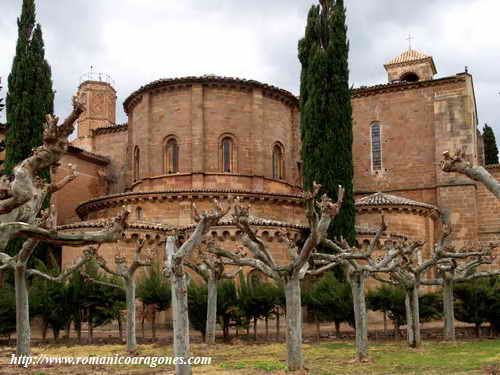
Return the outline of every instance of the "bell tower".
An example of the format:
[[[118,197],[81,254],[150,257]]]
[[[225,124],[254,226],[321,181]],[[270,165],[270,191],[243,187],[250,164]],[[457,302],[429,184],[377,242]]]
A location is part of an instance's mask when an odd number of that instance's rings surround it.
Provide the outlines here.
[[[432,80],[437,73],[437,72],[433,58],[420,52],[414,50],[410,48],[399,56],[393,59],[386,64],[384,66],[388,74],[388,82],[395,82],[402,81],[409,82],[415,82],[425,80]]]
[[[86,111],[78,118],[77,137],[72,143],[73,146],[81,148],[87,151],[92,152],[94,148],[93,143],[93,130],[98,128],[112,126],[116,124],[116,92],[113,86],[113,82],[110,76],[106,74],[90,72],[81,77],[77,95],[82,98],[86,106]]]

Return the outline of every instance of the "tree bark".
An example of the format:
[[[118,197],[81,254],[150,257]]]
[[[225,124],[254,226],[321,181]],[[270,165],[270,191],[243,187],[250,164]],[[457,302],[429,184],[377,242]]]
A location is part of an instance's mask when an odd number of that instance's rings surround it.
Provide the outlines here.
[[[405,307],[406,317],[407,335],[407,339],[408,345],[410,345],[411,346],[414,341],[414,328],[412,323],[413,321],[411,303],[411,297],[409,292],[407,291],[405,295]]]
[[[269,316],[266,316],[265,319],[265,338],[267,342],[269,338]]]
[[[254,339],[256,342],[257,338],[257,329],[258,321],[256,317],[254,317],[254,323],[253,327],[254,333]]]
[[[421,343],[420,325],[419,318],[419,311],[418,290],[418,286],[413,286],[411,290],[407,291],[407,295],[410,309],[411,313],[409,322],[407,322],[407,325],[411,326],[413,331],[412,340],[409,340],[409,347],[416,348],[420,347]]]
[[[172,286],[173,327],[174,326],[174,357],[180,357],[187,361],[190,356],[189,327],[187,291],[187,285],[185,275],[176,275],[174,271],[171,278]],[[191,366],[186,364],[176,364],[175,369],[175,375],[191,375],[192,371]]]
[[[217,282],[214,278],[210,277],[208,281],[208,297],[207,304],[208,302],[207,310],[206,333],[206,343],[210,345],[215,344],[216,334],[217,310],[217,297],[218,299],[217,290]]]
[[[444,339],[447,341],[455,341],[454,313],[454,308],[453,285],[453,280],[445,279],[443,283],[443,300],[444,322]]]
[[[280,315],[279,313],[280,312],[276,313],[276,334],[277,340],[279,343],[280,337]]]
[[[335,324],[336,338],[339,339],[341,335],[340,327],[340,323],[339,321],[335,321],[334,324]]]
[[[300,281],[297,277],[293,277],[286,281],[285,290],[286,305],[287,335],[288,367],[288,371],[297,371],[302,369],[304,365],[302,347],[302,319],[301,296]]]
[[[153,306],[152,313],[151,327],[152,333],[152,339],[154,343],[156,340],[156,307]]]
[[[320,321],[318,317],[318,314],[314,314],[315,320],[316,330],[317,342],[319,343],[321,338],[320,337]]]
[[[29,304],[28,291],[26,277],[26,264],[22,263],[23,264],[17,264],[15,270],[15,283],[16,305],[16,329],[17,337],[16,356],[30,356],[30,340],[31,336],[29,312]]]
[[[135,281],[132,276],[128,278],[125,278],[126,295],[127,313],[127,350],[129,353],[133,353],[137,350],[136,327],[136,317],[135,294]]]
[[[367,314],[365,296],[365,282],[366,278],[362,273],[356,272],[351,274],[351,284],[353,299],[355,320],[356,344],[356,359],[359,361],[365,361],[368,357],[368,337]]]
[[[385,311],[383,311],[383,321],[384,331],[384,335],[387,335],[387,329],[388,331],[387,322],[387,312]]]

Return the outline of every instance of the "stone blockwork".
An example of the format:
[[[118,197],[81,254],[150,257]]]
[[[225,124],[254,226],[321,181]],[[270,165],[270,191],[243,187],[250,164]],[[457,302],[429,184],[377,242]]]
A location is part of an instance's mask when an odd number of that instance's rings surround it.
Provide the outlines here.
[[[124,108],[128,116],[128,125],[116,125],[112,113],[97,126],[91,125],[87,151],[104,156],[108,163],[97,164],[89,175],[57,195],[60,225],[75,222],[77,213],[80,219],[88,221],[108,219],[126,205],[132,211],[131,222],[152,222],[169,227],[188,227],[193,225],[191,201],[195,201],[201,210],[210,208],[210,200],[239,196],[252,205],[251,215],[276,220],[290,226],[306,224],[301,201],[302,193],[298,166],[300,162],[300,118],[298,98],[286,91],[256,81],[214,76],[204,76],[157,80],[140,88],[125,99]],[[424,257],[440,233],[439,216],[448,215],[455,227],[454,238],[459,241],[500,239],[499,203],[481,186],[461,176],[443,173],[439,165],[444,151],[464,148],[470,161],[477,166],[482,160],[481,139],[477,131],[477,116],[472,78],[467,72],[435,80],[436,69],[432,57],[410,50],[385,65],[390,83],[355,89],[352,94],[353,122],[354,187],[357,200],[365,203],[357,206],[357,224],[362,228],[377,228],[381,212],[385,215],[389,231],[403,237],[425,241]],[[213,229],[219,240],[234,247],[237,236],[235,227],[221,225]],[[381,168],[373,164],[375,138],[372,132],[374,124],[380,127]],[[273,172],[273,146],[282,150],[282,176],[276,177]],[[392,203],[365,202],[376,191],[392,195]],[[70,152],[65,159],[73,161],[87,171],[91,162],[77,157]],[[232,146],[226,164],[222,145],[225,138]],[[276,244],[275,257],[285,256],[284,249]],[[77,253],[68,250],[64,259],[68,263]],[[371,237],[366,234],[357,236],[359,245]],[[489,167],[495,177],[500,177],[500,167]],[[153,239],[159,229],[144,229]],[[178,158],[174,160],[167,150],[178,150]],[[271,231],[264,235],[274,239]],[[264,234],[262,225],[255,227]],[[177,170],[170,170],[175,161]],[[403,198],[414,201],[408,205]],[[108,91],[111,99],[114,91]]]

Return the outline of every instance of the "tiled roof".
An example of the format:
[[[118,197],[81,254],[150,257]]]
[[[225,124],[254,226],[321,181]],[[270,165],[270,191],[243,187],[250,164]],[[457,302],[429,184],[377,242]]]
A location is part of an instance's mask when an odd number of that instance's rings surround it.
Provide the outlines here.
[[[415,82],[397,81],[384,84],[379,84],[371,86],[361,86],[352,90],[351,89],[352,97],[355,98],[372,95],[381,94],[388,92],[408,90],[417,88],[435,86],[448,83],[457,82],[463,82],[468,74],[464,73],[459,73],[453,76],[444,77],[436,79],[424,80]]]
[[[67,152],[77,156],[83,159],[102,165],[107,165],[110,163],[110,159],[107,157],[93,153],[72,145],[69,145],[67,151]]]
[[[300,224],[294,224],[286,222],[269,219],[261,218],[259,217],[249,216],[248,220],[250,225],[267,226],[285,227],[289,228],[300,229],[305,229],[308,227]],[[234,219],[231,214],[226,217],[222,218],[219,222],[218,226],[235,225]],[[182,230],[187,230],[195,228],[195,224],[182,228]]]
[[[243,86],[251,88],[253,87],[262,89],[266,92],[271,93],[291,103],[296,106],[298,106],[298,98],[290,92],[280,88],[254,80],[249,80],[245,79],[212,75],[206,75],[202,76],[192,76],[176,78],[159,79],[143,86],[131,94],[126,99],[123,104],[126,113],[128,113],[131,107],[138,97],[148,91],[168,87],[173,87],[177,86],[190,85],[194,83],[199,83],[209,85]]]
[[[79,222],[63,225],[58,226],[56,230],[69,230],[73,229],[94,228],[104,228],[111,223],[113,218],[103,219],[91,220]],[[173,229],[173,227],[163,224],[148,222],[144,222],[141,221],[137,222],[127,223],[127,229],[155,230],[164,232],[169,231]]]
[[[93,130],[93,133],[96,135],[113,133],[117,132],[126,131],[128,130],[128,123],[124,123],[126,124],[118,124],[110,126],[100,127]]]
[[[431,57],[420,52],[410,49],[388,62],[386,65],[388,65],[418,61],[429,58]]]
[[[429,204],[419,202],[409,199],[379,192],[356,200],[355,205],[356,207],[367,206],[406,206],[421,207],[433,209],[438,209],[434,206]]]

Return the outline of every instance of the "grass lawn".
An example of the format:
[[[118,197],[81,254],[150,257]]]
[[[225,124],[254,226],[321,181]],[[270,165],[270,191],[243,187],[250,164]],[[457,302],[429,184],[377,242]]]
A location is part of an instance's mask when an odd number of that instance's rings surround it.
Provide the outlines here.
[[[427,343],[419,350],[410,349],[403,343],[393,343],[371,344],[370,349],[371,362],[359,364],[351,361],[354,355],[355,349],[352,343],[304,344],[306,364],[310,374],[319,375],[359,374],[364,375],[413,374],[459,375],[464,374],[498,374],[491,372],[486,372],[486,368],[497,366],[500,375],[500,339],[495,340],[469,341],[452,344],[436,342]],[[256,345],[243,344],[233,345],[219,344],[213,347],[199,344],[193,346],[193,354],[200,356],[213,356],[212,365],[194,367],[194,374],[252,375],[263,374],[285,374],[286,364],[286,349],[284,344]],[[173,374],[172,367],[166,366],[152,369],[144,365],[132,366],[65,366],[59,365],[52,367],[43,366],[33,367],[28,370],[8,365],[13,349],[4,347],[0,351],[0,375],[29,374],[43,375],[60,374],[84,375],[147,374]],[[106,345],[102,346],[79,346],[69,347],[52,345],[33,348],[34,355],[44,354],[50,356],[103,356],[126,355],[123,346]],[[171,346],[157,345],[140,345],[140,356],[171,356]]]

